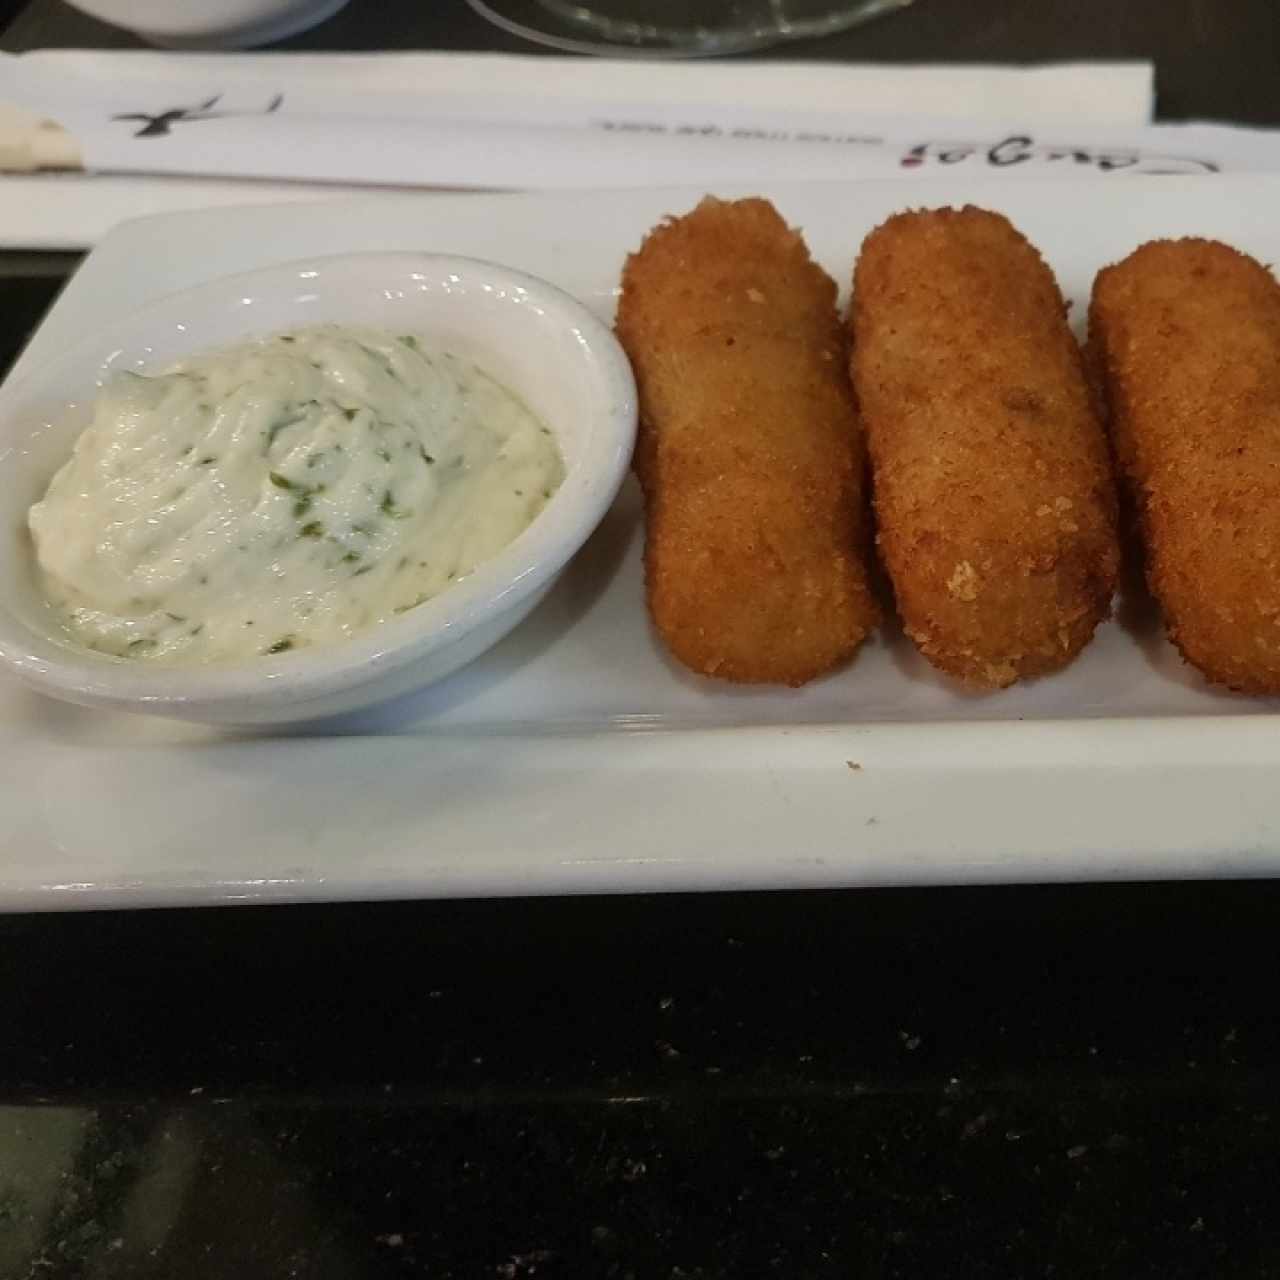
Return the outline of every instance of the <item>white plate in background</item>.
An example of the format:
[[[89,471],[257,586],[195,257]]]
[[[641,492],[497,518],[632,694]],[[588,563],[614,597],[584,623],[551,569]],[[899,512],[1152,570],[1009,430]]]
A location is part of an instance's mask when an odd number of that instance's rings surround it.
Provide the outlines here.
[[[685,675],[662,656],[643,613],[637,497],[631,485],[540,610],[484,659],[423,694],[300,737],[252,738],[56,705],[6,679],[0,687],[0,908],[36,909],[242,901],[732,888],[1266,875],[1280,873],[1280,704],[1214,693],[1177,659],[1147,611],[1123,609],[1068,671],[1024,687],[984,696],[958,693],[898,639],[877,639],[847,669],[801,690],[741,690]],[[67,288],[19,363],[18,374],[140,303],[198,282],[296,257],[364,250],[408,249],[485,256],[548,278],[609,316],[622,259],[660,216],[692,207],[701,191],[672,190],[555,196],[439,196],[172,215],[123,225],[105,239]],[[1219,237],[1267,261],[1280,260],[1280,178],[1128,178],[1083,184],[972,181],[929,188],[928,199],[1002,209],[1041,248],[1081,317],[1094,271],[1151,237],[1190,234]],[[815,255],[844,285],[862,236],[889,213],[922,200],[918,184],[827,184],[761,189],[803,231]]]

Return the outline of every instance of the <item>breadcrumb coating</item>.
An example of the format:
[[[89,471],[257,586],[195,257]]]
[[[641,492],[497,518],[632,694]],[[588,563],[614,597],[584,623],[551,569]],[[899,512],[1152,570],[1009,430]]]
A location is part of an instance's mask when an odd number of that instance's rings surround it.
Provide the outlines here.
[[[854,275],[851,372],[868,436],[879,547],[907,633],[932,665],[975,687],[1000,687],[1062,667],[1076,657],[1108,612],[1119,570],[1115,493],[1107,444],[1058,286],[1036,249],[1001,215],[970,207],[898,213],[870,234],[862,246]]]
[[[1280,285],[1263,265],[1227,245],[1203,239],[1148,242],[1122,261],[1099,272],[1091,297],[1089,345],[1109,407],[1109,425],[1119,465],[1136,510],[1150,588],[1162,608],[1169,636],[1186,660],[1210,680],[1240,692],[1280,694]]]
[[[863,438],[846,376],[844,336],[835,307],[836,285],[811,259],[802,239],[765,199],[724,202],[708,197],[695,210],[656,227],[625,264],[616,330],[636,372],[642,422],[635,466],[646,500],[645,584],[652,621],[673,655],[693,671],[734,681],[800,685],[848,660],[879,620],[867,577]]]

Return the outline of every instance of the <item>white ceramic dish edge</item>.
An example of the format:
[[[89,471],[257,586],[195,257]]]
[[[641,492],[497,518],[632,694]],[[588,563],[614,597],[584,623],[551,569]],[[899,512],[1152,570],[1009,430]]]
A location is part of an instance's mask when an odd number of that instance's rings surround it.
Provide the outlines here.
[[[247,48],[281,40],[309,29],[337,13],[349,0],[70,0],[73,5],[94,17],[132,31],[151,43],[164,47],[202,49]]]

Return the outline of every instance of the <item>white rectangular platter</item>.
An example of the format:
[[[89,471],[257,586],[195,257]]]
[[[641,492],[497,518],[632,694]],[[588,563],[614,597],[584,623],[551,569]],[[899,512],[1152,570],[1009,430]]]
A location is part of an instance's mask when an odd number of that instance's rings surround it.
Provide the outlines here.
[[[980,697],[956,692],[891,632],[872,642],[850,667],[802,690],[742,690],[688,676],[666,660],[648,627],[642,597],[638,500],[631,486],[539,611],[495,650],[445,683],[383,709],[287,736],[254,737],[74,708],[46,700],[6,678],[0,685],[0,908],[27,910],[259,901],[1273,875],[1280,871],[1280,705],[1213,692],[1177,660],[1146,606],[1125,603],[1070,670],[1025,687]],[[431,196],[174,215],[125,224],[106,238],[74,278],[19,363],[19,375],[84,333],[159,295],[223,275],[290,259],[361,250],[415,249],[485,256],[547,277],[609,317],[623,256],[662,215],[692,207],[701,190],[665,190],[557,196]],[[967,181],[921,189],[906,182],[759,187],[805,235],[818,261],[846,284],[861,237],[889,213],[921,202],[974,203],[1006,212],[1044,252],[1081,317],[1094,272],[1150,237],[1195,234],[1221,238],[1269,262],[1280,259],[1280,178],[1126,178],[1099,183]]]

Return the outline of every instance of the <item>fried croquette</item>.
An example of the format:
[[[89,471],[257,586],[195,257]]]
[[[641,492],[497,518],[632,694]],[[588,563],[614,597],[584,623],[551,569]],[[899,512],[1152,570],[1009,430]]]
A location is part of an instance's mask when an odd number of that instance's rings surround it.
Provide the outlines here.
[[[853,278],[851,373],[868,436],[878,544],[906,631],[932,665],[973,686],[995,688],[1061,668],[1080,652],[1108,611],[1119,569],[1115,495],[1107,444],[1054,276],[1033,247],[1002,215],[970,207],[896,214],[869,235],[862,247]]]
[[[1135,507],[1150,589],[1161,606],[1170,638],[1186,660],[1212,681],[1247,693],[1280,694],[1280,283],[1255,260],[1223,244],[1201,239],[1150,242],[1098,275],[1092,292],[1088,344],[1104,390],[1117,460]]]
[[[734,681],[802,684],[850,659],[879,618],[867,579],[863,441],[844,367],[844,339],[835,306],[836,286],[811,259],[802,239],[765,199],[723,202],[708,197],[694,211],[657,226],[625,264],[616,330],[636,372],[642,421],[635,462],[646,506],[645,560],[647,599],[653,622],[672,654],[693,671]]]

